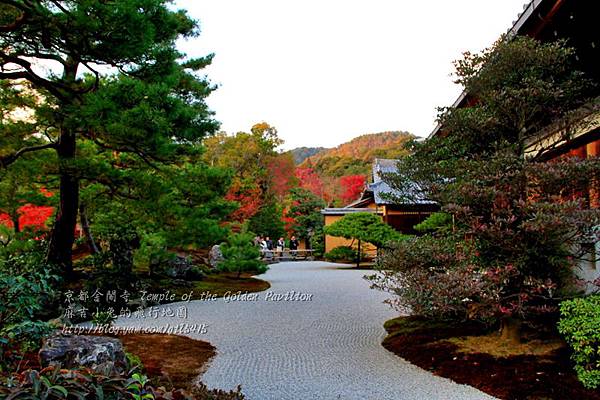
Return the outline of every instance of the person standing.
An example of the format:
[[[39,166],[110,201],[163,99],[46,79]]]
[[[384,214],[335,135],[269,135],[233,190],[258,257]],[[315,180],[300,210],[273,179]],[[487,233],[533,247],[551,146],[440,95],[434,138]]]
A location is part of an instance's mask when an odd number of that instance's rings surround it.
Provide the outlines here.
[[[285,246],[285,242],[283,238],[284,237],[280,237],[277,242],[277,250],[279,254],[279,257],[282,257]]]
[[[266,258],[268,249],[266,240],[262,237],[259,237],[259,243],[261,255],[261,258]]]
[[[291,236],[289,247],[291,252],[292,257],[296,258],[298,247],[299,247],[299,243],[295,236]]]

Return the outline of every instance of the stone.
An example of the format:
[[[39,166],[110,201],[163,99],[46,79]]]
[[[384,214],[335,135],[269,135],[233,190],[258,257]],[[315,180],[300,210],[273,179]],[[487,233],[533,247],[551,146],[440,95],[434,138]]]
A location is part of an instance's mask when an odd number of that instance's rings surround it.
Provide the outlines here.
[[[176,255],[174,259],[168,261],[166,272],[167,275],[173,278],[177,278],[182,279],[186,278],[191,271],[193,267],[193,265],[190,260],[186,257],[178,255]]]
[[[174,286],[185,287],[193,287],[194,285],[194,283],[183,279],[175,279],[171,282]]]
[[[216,269],[218,265],[222,260],[223,262],[223,256],[219,245],[214,245],[211,249],[209,253],[209,263],[211,267],[211,268]]]
[[[125,352],[122,344],[120,340],[116,338],[97,336],[55,334],[45,340],[38,354],[42,367],[46,367],[50,365],[60,365],[61,368],[72,369],[80,367],[87,367],[97,372],[104,373],[110,371],[125,372],[127,364]]]
[[[153,263],[150,267],[150,269],[154,274],[161,275],[165,275],[172,278],[181,279],[186,279],[192,272],[193,264],[187,257],[179,255],[174,255],[176,256],[172,259],[165,261]]]

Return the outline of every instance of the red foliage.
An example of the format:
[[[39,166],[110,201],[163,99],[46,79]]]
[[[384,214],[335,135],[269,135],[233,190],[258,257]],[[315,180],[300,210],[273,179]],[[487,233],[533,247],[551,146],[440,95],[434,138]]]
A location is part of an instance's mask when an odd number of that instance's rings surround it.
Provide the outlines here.
[[[323,198],[324,194],[323,182],[317,173],[311,168],[296,168],[295,174],[299,181],[299,186],[310,191],[321,198]]]
[[[283,211],[282,220],[284,224],[284,228],[288,235],[292,235],[294,232],[294,226],[297,224],[295,218],[292,216],[290,216],[290,210],[286,207]]]
[[[269,164],[268,168],[271,179],[271,188],[274,194],[280,199],[282,199],[294,185],[295,177],[295,166],[293,157],[288,153],[284,153],[273,158]]]
[[[19,224],[22,229],[29,226],[30,227],[38,228],[42,229],[46,227],[46,221],[51,217],[54,212],[54,207],[46,206],[37,206],[29,204],[19,207]],[[8,214],[0,214],[0,223],[12,228],[13,224]]]
[[[344,176],[340,178],[340,183],[342,190],[341,198],[344,203],[350,203],[358,199],[365,187],[366,181],[366,176],[362,175],[351,175],[349,176]]]
[[[261,205],[261,191],[259,187],[242,188],[240,184],[234,184],[224,198],[229,201],[236,201],[241,206],[229,216],[232,221],[242,222],[254,216],[258,211]]]

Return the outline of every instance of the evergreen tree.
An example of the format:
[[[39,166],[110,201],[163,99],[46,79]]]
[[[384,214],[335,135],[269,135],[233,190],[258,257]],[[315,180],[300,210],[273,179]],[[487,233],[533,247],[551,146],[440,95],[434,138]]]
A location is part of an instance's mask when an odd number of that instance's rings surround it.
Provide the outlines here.
[[[26,154],[46,150],[52,150],[56,160],[54,164],[59,180],[59,204],[49,243],[47,261],[63,266],[67,275],[72,270],[71,256],[79,205],[81,184],[103,186],[105,192],[121,191],[122,196],[128,193],[118,187],[126,181],[131,188],[145,170],[160,170],[161,166],[172,164],[195,150],[194,145],[218,127],[204,101],[213,88],[205,79],[195,73],[210,63],[211,57],[184,60],[184,56],[175,49],[175,40],[198,35],[197,24],[182,11],[173,11],[167,0],[117,0],[109,2],[99,0],[81,1],[64,0],[60,1],[0,1],[0,79],[10,82],[27,82],[40,101],[34,105],[36,124],[44,126],[42,138],[32,130],[15,133],[3,128],[2,136],[12,135],[9,147],[5,147],[0,158],[0,165],[5,168]],[[34,65],[51,65],[51,73],[42,74]],[[128,171],[137,176],[131,178],[124,176]]]
[[[314,234],[322,230],[324,221],[320,211],[327,205],[324,201],[309,190],[302,188],[292,188],[290,192],[288,200],[290,203],[287,213],[287,217],[291,219],[291,224],[289,228],[301,239],[309,239],[311,233]]]
[[[253,242],[254,235],[250,233],[242,232],[241,233],[233,234],[229,237],[227,243],[221,245],[221,249],[223,257],[223,261],[218,264],[218,269],[222,271],[233,272],[237,273],[238,279],[243,272],[253,272],[262,273],[266,272],[267,268],[264,263],[260,260],[260,250]]]
[[[358,267],[360,266],[361,250],[361,244],[363,241],[377,246],[378,250],[393,241],[397,241],[402,239],[403,235],[398,232],[382,221],[380,217],[372,213],[361,212],[348,214],[324,228],[324,233],[328,235],[350,239],[354,239],[358,241],[357,255],[356,258]]]
[[[259,235],[268,236],[275,241],[278,238],[285,234],[284,225],[282,218],[283,212],[279,204],[272,200],[260,208],[258,212],[248,221],[248,229],[253,232],[258,232]]]

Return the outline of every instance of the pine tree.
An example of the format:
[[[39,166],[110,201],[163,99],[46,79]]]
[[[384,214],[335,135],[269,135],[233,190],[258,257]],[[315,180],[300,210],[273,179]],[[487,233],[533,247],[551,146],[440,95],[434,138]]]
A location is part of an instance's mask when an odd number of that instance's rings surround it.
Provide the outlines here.
[[[218,269],[222,271],[232,272],[236,272],[238,279],[243,272],[253,272],[262,273],[266,272],[267,268],[264,263],[260,260],[260,250],[253,242],[253,234],[242,232],[230,236],[227,242],[221,246],[222,255],[224,260],[218,264]]]

